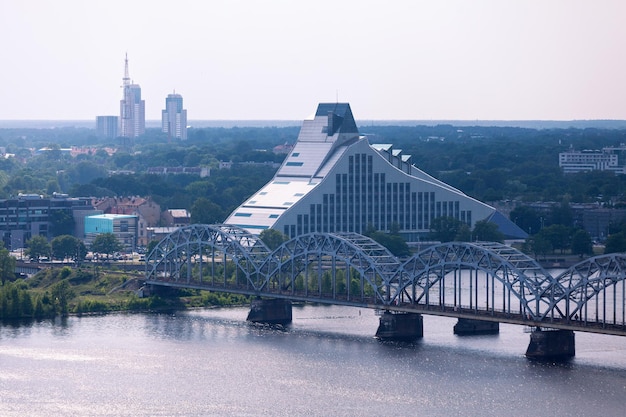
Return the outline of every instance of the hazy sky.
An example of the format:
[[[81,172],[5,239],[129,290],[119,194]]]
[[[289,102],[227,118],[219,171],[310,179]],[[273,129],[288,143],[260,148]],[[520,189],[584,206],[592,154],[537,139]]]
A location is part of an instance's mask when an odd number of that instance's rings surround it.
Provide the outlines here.
[[[382,1],[348,0],[283,1],[265,0],[0,0],[0,43],[2,50],[0,97],[0,119],[95,119],[96,115],[118,114],[125,53],[129,56],[130,77],[141,86],[148,119],[159,119],[168,93],[181,93],[189,119],[265,119],[300,120],[314,112],[318,102],[350,101],[356,119],[462,119],[519,120],[626,119],[626,0],[432,0]]]

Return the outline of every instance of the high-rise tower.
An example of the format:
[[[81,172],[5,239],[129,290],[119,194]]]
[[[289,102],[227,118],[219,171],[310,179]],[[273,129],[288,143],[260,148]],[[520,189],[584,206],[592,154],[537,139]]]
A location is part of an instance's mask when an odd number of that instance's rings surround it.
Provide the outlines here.
[[[131,83],[129,75],[128,58],[126,53],[125,62],[125,70],[123,80],[123,98],[120,102],[120,136],[124,137],[135,138],[145,133],[145,101],[141,99],[141,89],[139,85]]]
[[[118,127],[119,123],[118,120],[118,116],[113,116],[106,115],[104,116],[96,116],[96,129],[97,135],[101,137],[112,138],[116,138],[118,135]]]
[[[181,95],[174,92],[173,94],[169,94],[166,99],[166,106],[164,110],[162,110],[162,131],[168,134],[168,138],[177,138],[183,140],[187,140],[187,110],[183,109],[183,99]]]

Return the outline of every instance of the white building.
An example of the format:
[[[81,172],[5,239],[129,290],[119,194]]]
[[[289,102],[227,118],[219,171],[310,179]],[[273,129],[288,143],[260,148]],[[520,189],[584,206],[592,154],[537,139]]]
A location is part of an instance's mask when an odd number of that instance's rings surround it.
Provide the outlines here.
[[[497,223],[503,233],[512,238],[524,238],[526,234],[491,207],[432,177],[411,164],[411,157],[390,145],[370,145],[366,137],[360,135],[348,103],[321,103],[313,117],[303,122],[297,142],[272,180],[234,211],[225,222],[236,225],[256,234],[267,228],[273,228],[291,237],[311,232],[350,232],[363,233],[370,224],[378,230],[387,231],[395,224],[399,225],[401,233],[410,241],[416,241],[430,233],[430,220],[443,216],[455,217],[473,227],[477,221],[486,219]]]
[[[617,147],[619,148],[608,147],[601,150],[588,150],[576,151],[572,149],[566,152],[559,153],[559,165],[563,170],[564,173],[570,173],[587,172],[597,170],[606,171],[610,171],[621,174],[626,173],[625,166],[620,166],[617,151],[626,151],[626,146]]]

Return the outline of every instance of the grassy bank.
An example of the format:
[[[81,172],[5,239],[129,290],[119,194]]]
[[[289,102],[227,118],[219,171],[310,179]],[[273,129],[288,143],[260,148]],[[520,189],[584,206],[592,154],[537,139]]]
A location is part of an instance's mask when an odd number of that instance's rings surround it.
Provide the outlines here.
[[[236,295],[193,290],[179,290],[169,289],[144,298],[138,296],[137,292],[142,286],[143,274],[111,268],[72,268],[66,267],[46,269],[27,279],[4,283],[0,288],[0,319],[45,318],[74,314],[78,315],[119,311],[145,311],[183,309],[194,307],[203,307],[244,304],[248,302],[247,297]]]

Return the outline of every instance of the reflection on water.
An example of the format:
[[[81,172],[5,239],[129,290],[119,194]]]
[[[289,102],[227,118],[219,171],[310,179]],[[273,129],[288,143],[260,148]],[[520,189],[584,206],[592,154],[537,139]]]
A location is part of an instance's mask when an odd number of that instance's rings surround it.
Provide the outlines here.
[[[200,416],[341,416],[380,415],[479,416],[524,415],[542,410],[552,416],[623,415],[626,386],[626,338],[576,333],[576,358],[568,364],[534,363],[523,357],[529,339],[520,326],[502,325],[500,335],[459,337],[452,334],[454,320],[428,316],[424,317],[424,338],[412,344],[383,343],[373,338],[379,320],[371,310],[334,306],[294,307],[292,324],[282,328],[245,323],[247,308],[202,310],[170,314],[124,314],[94,317],[72,317],[63,322],[36,322],[21,326],[0,327],[0,416],[40,415],[139,416],[195,415]]]

